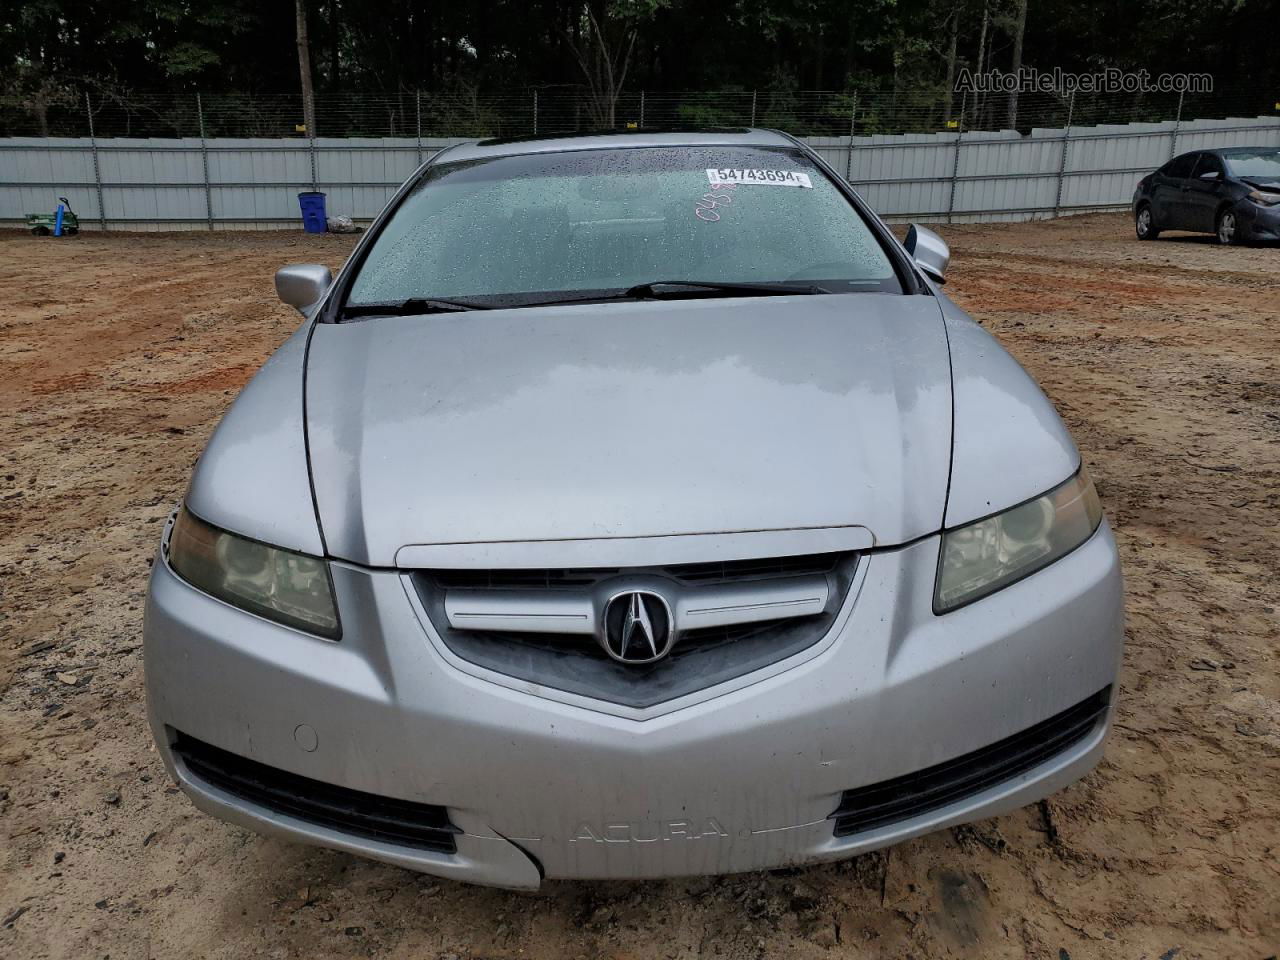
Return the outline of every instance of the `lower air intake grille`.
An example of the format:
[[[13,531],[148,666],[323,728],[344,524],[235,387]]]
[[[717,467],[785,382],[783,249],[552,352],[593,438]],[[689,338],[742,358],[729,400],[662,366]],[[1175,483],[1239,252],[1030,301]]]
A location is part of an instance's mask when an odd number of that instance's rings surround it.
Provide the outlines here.
[[[1086,700],[1034,726],[989,746],[940,764],[890,780],[844,792],[839,807],[831,816],[835,821],[835,837],[847,836],[887,824],[904,821],[959,801],[1030,770],[1082,740],[1092,731],[1108,709],[1111,688],[1107,687]]]
[[[455,835],[462,832],[449,821],[445,807],[390,798],[325,783],[283,771],[239,756],[179,733],[173,748],[194,777],[250,803],[304,821],[356,836],[392,844],[450,854],[456,853]]]

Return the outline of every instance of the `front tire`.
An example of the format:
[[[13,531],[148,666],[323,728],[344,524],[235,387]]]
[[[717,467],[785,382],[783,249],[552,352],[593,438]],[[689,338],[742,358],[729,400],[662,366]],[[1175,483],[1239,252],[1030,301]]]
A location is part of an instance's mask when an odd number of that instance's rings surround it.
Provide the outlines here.
[[[1213,227],[1213,234],[1221,246],[1228,247],[1240,242],[1240,221],[1235,215],[1235,211],[1226,206],[1225,209],[1217,211],[1217,220]]]
[[[1149,204],[1143,203],[1138,209],[1135,215],[1135,234],[1140,241],[1151,240],[1158,238],[1160,231],[1155,228],[1153,215]]]
[[[1218,245],[1234,245],[1240,243],[1240,234],[1238,222],[1235,212],[1229,208],[1225,208],[1218,213],[1215,226],[1215,234]]]

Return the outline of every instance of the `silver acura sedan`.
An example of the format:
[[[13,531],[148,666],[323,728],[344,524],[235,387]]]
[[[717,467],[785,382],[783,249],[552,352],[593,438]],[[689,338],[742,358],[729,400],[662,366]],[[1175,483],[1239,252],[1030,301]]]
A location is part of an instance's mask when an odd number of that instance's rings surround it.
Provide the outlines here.
[[[184,502],[165,527],[144,620],[150,722],[167,769],[201,810],[249,828],[461,880],[534,889],[545,878],[664,877],[766,869],[841,858],[1030,803],[1078,779],[1101,759],[1122,648],[1122,589],[1116,547],[1081,457],[1050,402],[1014,360],[940,291],[948,250],[935,234],[913,227],[903,245],[815,152],[783,133],[742,130],[482,141],[444,149],[406,181],[338,274],[302,265],[278,272],[277,291],[306,318],[231,406],[196,466]]]

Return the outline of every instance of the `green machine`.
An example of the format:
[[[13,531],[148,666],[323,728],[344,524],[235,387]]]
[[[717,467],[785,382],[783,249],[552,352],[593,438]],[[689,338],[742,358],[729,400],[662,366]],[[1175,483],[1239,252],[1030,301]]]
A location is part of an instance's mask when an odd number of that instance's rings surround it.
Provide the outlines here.
[[[72,211],[68,198],[58,197],[60,203],[52,213],[35,213],[26,215],[26,224],[35,236],[57,236],[77,234],[79,229],[78,216]]]

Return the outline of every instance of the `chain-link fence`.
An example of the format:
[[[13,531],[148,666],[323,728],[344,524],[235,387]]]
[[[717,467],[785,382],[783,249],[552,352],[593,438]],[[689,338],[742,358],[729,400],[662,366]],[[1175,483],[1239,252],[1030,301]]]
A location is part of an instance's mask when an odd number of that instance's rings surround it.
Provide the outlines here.
[[[886,219],[937,221],[1012,219],[1121,208],[1128,204],[1135,180],[1181,151],[1238,145],[1275,145],[1280,137],[1280,110],[1249,97],[1168,96],[1137,101],[1134,97],[1021,95],[1014,111],[1007,96],[945,98],[932,91],[892,94],[737,91],[651,94],[640,90],[603,106],[572,87],[503,95],[407,93],[395,96],[320,97],[315,104],[315,131],[302,126],[302,98],[211,95],[124,97],[81,92],[69,100],[32,105],[0,100],[0,147],[0,224],[17,223],[65,195],[85,222],[102,229],[261,228],[296,225],[298,192],[327,192],[330,211],[365,221],[374,216],[406,176],[437,151],[467,138],[548,134],[598,129],[611,108],[615,130],[760,126],[782,129],[803,138]]]
[[[192,137],[479,137],[504,137],[609,128],[687,128],[715,126],[765,126],[804,136],[873,135],[945,131],[1056,128],[1077,124],[1152,122],[1188,117],[1213,118],[1280,113],[1280,104],[1254,91],[1205,94],[1082,94],[1020,93],[1012,103],[1009,94],[949,94],[937,88],[835,92],[828,91],[734,90],[691,92],[626,91],[612,103],[598,101],[578,87],[548,87],[501,93],[408,91],[388,95],[356,93],[315,96],[315,131],[306,131],[300,94],[250,95],[194,92],[153,94],[112,91],[64,91],[42,97],[0,97],[0,136]]]

